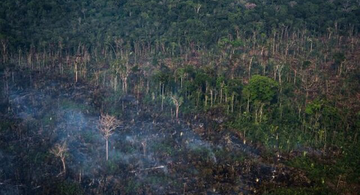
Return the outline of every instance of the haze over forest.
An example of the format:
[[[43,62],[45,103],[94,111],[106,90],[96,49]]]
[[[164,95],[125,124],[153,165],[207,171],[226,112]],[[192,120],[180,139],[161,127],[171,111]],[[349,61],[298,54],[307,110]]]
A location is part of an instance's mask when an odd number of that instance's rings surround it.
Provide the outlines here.
[[[360,0],[116,0],[46,0],[1,0],[0,8],[0,194],[10,195],[57,194],[244,194],[357,194],[360,189],[360,33]]]

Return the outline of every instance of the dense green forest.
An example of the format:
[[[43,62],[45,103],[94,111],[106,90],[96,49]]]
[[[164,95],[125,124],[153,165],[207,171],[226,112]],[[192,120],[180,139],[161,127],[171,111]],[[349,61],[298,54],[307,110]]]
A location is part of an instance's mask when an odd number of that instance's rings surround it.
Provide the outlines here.
[[[114,44],[115,40],[122,39],[132,47],[146,47],[163,45],[167,48],[174,48],[177,54],[182,47],[186,48],[193,44],[197,49],[204,48],[216,48],[217,43],[224,37],[253,37],[259,39],[259,43],[265,42],[275,33],[291,33],[305,30],[312,36],[318,36],[337,33],[341,35],[352,35],[359,31],[359,2],[354,0],[332,0],[326,1],[318,0],[290,1],[284,0],[234,1],[230,0],[194,1],[167,0],[161,1],[112,1],[44,1],[29,0],[25,1],[1,1],[1,20],[0,24],[1,30],[1,37],[9,42],[13,49],[35,47],[47,47],[51,45],[60,47],[60,42],[66,48],[76,47],[81,44],[93,49],[97,46],[102,46],[106,44]]]
[[[9,194],[356,194],[360,189],[360,36],[360,0],[193,0],[146,0],[82,0],[47,0],[2,0],[0,4],[0,71],[1,75],[0,130],[0,193]],[[106,140],[106,161],[104,158]]]

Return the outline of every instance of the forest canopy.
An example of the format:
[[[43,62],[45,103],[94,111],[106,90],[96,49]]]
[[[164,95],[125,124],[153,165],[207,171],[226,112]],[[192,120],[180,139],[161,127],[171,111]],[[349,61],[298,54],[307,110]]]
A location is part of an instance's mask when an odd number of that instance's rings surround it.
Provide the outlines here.
[[[61,43],[70,48],[75,47],[79,44],[85,44],[89,47],[111,43],[113,39],[121,38],[129,42],[133,48],[133,42],[146,42],[154,45],[158,42],[163,43],[169,46],[179,44],[194,44],[199,47],[211,48],[222,38],[230,34],[234,36],[239,33],[245,36],[251,36],[255,33],[263,36],[264,40],[272,34],[274,30],[285,27],[289,31],[303,30],[305,29],[313,34],[319,35],[331,32],[338,32],[344,35],[358,31],[360,27],[359,18],[360,13],[359,2],[354,0],[303,0],[299,1],[281,0],[254,0],[250,1],[240,0],[213,0],[209,1],[199,0],[192,1],[168,0],[159,1],[125,0],[118,1],[114,0],[105,1],[97,0],[89,0],[79,1],[71,0],[63,1],[51,0],[47,1],[35,0],[15,1],[5,0],[0,2],[0,39],[6,39],[15,51],[18,47],[43,46]]]

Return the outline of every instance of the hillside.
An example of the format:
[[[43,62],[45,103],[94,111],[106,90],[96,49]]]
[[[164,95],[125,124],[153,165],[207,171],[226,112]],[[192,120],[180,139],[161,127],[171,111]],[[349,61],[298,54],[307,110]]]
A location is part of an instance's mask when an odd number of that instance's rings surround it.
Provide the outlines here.
[[[31,0],[18,1],[2,0],[0,7],[0,194],[356,194],[360,189],[360,137],[360,2],[356,0],[306,0],[300,1],[278,0],[237,0],[184,1],[176,0],[149,1],[51,0],[47,1]]]

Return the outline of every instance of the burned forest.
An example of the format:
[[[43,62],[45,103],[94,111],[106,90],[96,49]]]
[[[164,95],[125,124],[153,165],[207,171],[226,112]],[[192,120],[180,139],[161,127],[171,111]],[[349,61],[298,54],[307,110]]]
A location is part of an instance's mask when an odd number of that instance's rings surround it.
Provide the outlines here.
[[[360,0],[210,0],[149,0],[80,0],[47,0],[1,0],[0,5],[0,195],[166,195],[218,195],[261,194],[266,195],[299,194],[359,194],[360,187]]]

